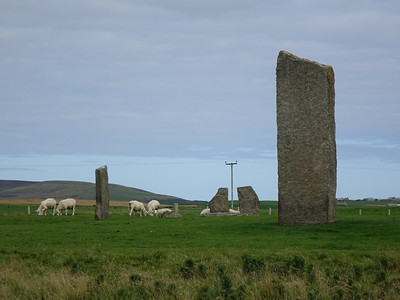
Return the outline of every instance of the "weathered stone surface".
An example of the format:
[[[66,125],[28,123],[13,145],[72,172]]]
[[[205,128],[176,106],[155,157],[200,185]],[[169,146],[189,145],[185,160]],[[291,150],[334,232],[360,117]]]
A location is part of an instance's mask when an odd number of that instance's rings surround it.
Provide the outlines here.
[[[253,188],[250,186],[245,186],[243,187],[239,187],[237,188],[239,203],[240,213],[243,215],[255,215],[259,214],[259,199]]]
[[[174,211],[168,212],[169,211],[165,212],[161,215],[159,216],[162,218],[178,218],[183,216],[179,213]]]
[[[219,188],[216,194],[212,199],[210,202],[210,212],[213,213],[229,212],[228,192],[228,188]]]
[[[286,225],[306,225],[333,222],[336,216],[336,170],[337,166],[336,153],[334,107],[334,73],[332,67],[297,57],[282,50],[278,56],[276,72],[277,76],[277,105],[278,147],[279,224]]]
[[[103,166],[96,169],[95,173],[96,181],[96,200],[95,219],[98,220],[107,219],[109,210],[109,196],[108,179],[107,166]]]

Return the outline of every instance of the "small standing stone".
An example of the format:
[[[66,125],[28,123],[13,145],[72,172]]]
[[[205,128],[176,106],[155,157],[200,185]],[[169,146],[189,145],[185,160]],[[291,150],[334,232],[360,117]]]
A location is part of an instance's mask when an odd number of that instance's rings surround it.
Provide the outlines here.
[[[96,202],[95,219],[100,220],[107,219],[109,210],[109,196],[108,179],[107,166],[104,166],[97,168],[95,173],[96,179]]]
[[[228,192],[228,188],[219,188],[215,196],[214,196],[210,202],[210,213],[223,213],[228,212],[229,214],[229,209]]]
[[[259,214],[259,199],[253,188],[250,186],[245,186],[243,187],[238,187],[237,189],[239,201],[240,213],[244,215],[255,215]]]

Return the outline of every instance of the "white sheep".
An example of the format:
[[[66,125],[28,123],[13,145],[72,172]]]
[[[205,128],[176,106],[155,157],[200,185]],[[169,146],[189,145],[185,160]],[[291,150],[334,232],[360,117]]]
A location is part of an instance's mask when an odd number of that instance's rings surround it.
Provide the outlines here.
[[[53,213],[52,212],[53,216],[55,214],[55,210],[57,205],[56,200],[52,198],[48,198],[45,200],[41,201],[41,203],[39,207],[36,211],[38,215],[43,215],[43,211],[46,216],[47,213],[46,209],[52,209]]]
[[[58,205],[56,209],[56,212],[58,216],[62,215],[62,210],[65,210],[65,215],[67,215],[68,208],[71,208],[72,210],[72,215],[74,215],[75,211],[76,204],[76,200],[71,198],[66,198],[68,199],[61,200]]]
[[[230,214],[233,215],[240,215],[240,210],[239,209],[237,210],[229,209]]]
[[[164,213],[168,212],[172,212],[172,210],[168,208],[161,208],[163,209],[158,209],[156,213],[156,215],[159,215],[161,217]]]
[[[152,216],[155,214],[157,214],[157,211],[160,205],[160,203],[156,200],[151,200],[148,204],[147,206],[148,214]]]
[[[206,215],[210,214],[210,209],[209,208],[205,208],[207,209],[203,209],[200,213],[200,216],[208,216]]]
[[[128,206],[129,212],[129,216],[132,216],[132,213],[135,212],[139,212],[140,216],[145,215],[146,217],[147,213],[147,212],[144,206],[144,204],[138,201],[134,200],[130,201],[129,200]]]
[[[203,209],[200,213],[200,216],[206,216],[210,214],[210,210],[209,208],[205,208],[207,209]],[[240,211],[238,210],[229,209],[229,213],[232,215],[240,215]]]

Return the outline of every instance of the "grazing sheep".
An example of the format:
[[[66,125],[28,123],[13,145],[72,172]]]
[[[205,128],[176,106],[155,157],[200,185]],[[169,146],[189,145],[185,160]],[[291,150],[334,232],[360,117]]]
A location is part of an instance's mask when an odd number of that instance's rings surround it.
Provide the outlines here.
[[[147,214],[147,212],[144,206],[144,204],[138,201],[134,200],[133,200],[129,202],[128,206],[129,212],[129,216],[132,216],[132,213],[140,212],[139,213],[141,217],[144,215],[146,216]]]
[[[76,204],[76,200],[71,198],[66,198],[68,199],[61,200],[58,205],[56,209],[56,212],[58,216],[62,215],[62,210],[65,210],[65,215],[67,215],[68,208],[71,208],[72,210],[72,215],[74,215],[75,211]]]
[[[229,209],[230,214],[233,215],[240,215],[240,211],[238,210]]]
[[[200,213],[200,216],[208,216],[206,215],[210,214],[210,209],[209,208],[205,208],[207,209],[203,209]]]
[[[52,198],[48,198],[45,200],[41,201],[41,203],[39,207],[36,211],[38,215],[43,215],[43,211],[46,216],[47,213],[46,209],[52,209],[53,213],[51,214],[54,215],[55,214],[55,210],[57,205],[56,200]]]
[[[172,212],[172,210],[168,208],[164,208],[162,209],[158,209],[156,213],[156,215],[159,215],[161,217],[164,213],[168,212]]]
[[[200,216],[209,216],[210,214],[210,210],[209,208],[205,208],[207,209],[203,209],[200,213]],[[229,209],[230,216],[231,215],[240,215],[240,211],[238,210]]]
[[[157,214],[157,211],[160,205],[160,203],[156,200],[151,200],[148,204],[147,206],[148,212],[149,215],[154,216],[152,215]]]

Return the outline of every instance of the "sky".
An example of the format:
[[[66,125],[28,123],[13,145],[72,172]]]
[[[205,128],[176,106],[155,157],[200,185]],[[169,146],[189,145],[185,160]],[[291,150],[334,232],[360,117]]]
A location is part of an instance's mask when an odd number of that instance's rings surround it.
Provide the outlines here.
[[[109,182],[194,200],[210,200],[219,187],[231,187],[231,169],[225,162],[239,162],[233,167],[234,187],[252,185],[261,200],[278,200],[276,104],[276,62],[280,49],[333,67],[335,74],[335,109],[337,152],[337,197],[349,197],[353,199],[399,197],[400,157],[400,4],[399,0],[329,1],[305,0],[270,1],[264,0],[208,0],[196,1],[174,0],[40,0],[0,0],[0,179],[25,180],[73,180],[95,182],[95,169],[103,165],[108,165]]]

